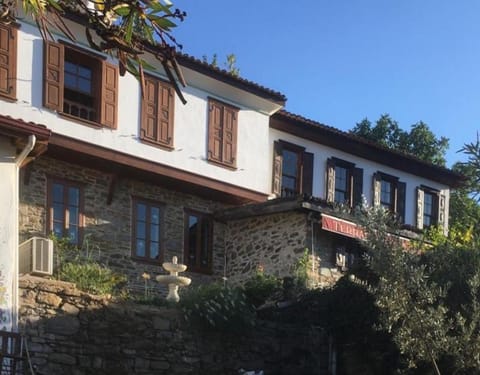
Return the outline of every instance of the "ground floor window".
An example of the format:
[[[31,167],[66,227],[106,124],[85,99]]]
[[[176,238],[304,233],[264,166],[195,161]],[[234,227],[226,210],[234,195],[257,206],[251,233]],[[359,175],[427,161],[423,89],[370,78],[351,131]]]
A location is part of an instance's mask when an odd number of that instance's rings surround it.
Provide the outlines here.
[[[184,261],[188,266],[190,271],[207,273],[211,272],[213,227],[213,222],[210,216],[206,214],[189,210],[185,210],[185,232],[184,236],[185,240],[184,249]]]

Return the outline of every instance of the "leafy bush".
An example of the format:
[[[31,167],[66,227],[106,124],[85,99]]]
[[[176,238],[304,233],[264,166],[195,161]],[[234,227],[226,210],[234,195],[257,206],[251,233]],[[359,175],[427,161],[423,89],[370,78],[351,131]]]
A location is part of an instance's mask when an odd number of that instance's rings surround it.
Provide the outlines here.
[[[109,268],[102,265],[96,262],[87,261],[85,262],[69,262],[62,264],[62,265],[59,271],[59,278],[62,280],[75,283],[79,289],[94,294],[115,294],[120,291],[121,287],[126,281],[126,277],[114,272]]]
[[[265,303],[268,299],[281,290],[281,280],[272,275],[267,275],[259,271],[258,273],[247,281],[244,286],[244,292],[246,296],[248,302],[254,306],[257,307]]]
[[[217,283],[213,283],[186,290],[181,297],[180,304],[186,320],[190,324],[199,328],[232,333],[244,333],[253,327],[255,323],[255,312],[253,306],[249,304],[243,291],[239,288],[231,288]]]

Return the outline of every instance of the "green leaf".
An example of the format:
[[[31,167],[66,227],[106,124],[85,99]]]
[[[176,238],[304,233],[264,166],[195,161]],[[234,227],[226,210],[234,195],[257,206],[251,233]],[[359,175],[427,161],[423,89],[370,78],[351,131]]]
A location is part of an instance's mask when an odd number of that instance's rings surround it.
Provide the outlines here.
[[[129,15],[131,11],[130,5],[126,4],[123,4],[113,8],[114,12],[118,15],[122,17],[125,17]]]

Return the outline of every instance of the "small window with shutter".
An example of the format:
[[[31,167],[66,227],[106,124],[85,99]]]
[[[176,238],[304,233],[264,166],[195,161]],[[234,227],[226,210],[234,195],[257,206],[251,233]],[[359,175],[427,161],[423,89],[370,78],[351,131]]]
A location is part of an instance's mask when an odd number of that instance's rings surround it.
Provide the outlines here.
[[[446,231],[446,224],[445,220],[446,214],[446,197],[438,190],[423,186],[417,187],[417,228],[422,229],[437,225],[444,228]]]
[[[237,156],[237,139],[238,113],[239,109],[213,99],[209,99],[208,104],[208,161],[233,169],[236,168]]]
[[[380,172],[378,172],[373,175],[373,204],[376,206],[381,206],[396,216],[400,223],[404,223],[405,217],[405,199],[406,183],[399,181],[398,177],[393,176]]]
[[[326,183],[326,198],[328,202],[347,205],[352,208],[362,204],[363,182],[363,169],[356,167],[353,163],[333,157],[327,160]]]
[[[13,25],[0,24],[0,96],[9,99],[16,99],[16,73],[17,51],[17,28]]]
[[[274,156],[273,173],[272,190],[275,195],[283,197],[295,196],[301,194],[312,195],[313,173],[313,153],[306,152],[304,147],[300,146],[284,141],[276,141],[274,144]]]
[[[63,44],[47,41],[45,45],[44,52],[44,106],[60,113],[86,122],[111,128],[116,128],[117,122],[118,79],[118,68],[108,63],[100,56]]]
[[[151,76],[145,76],[145,88],[141,106],[141,118],[140,139],[145,142],[169,148],[173,148],[174,99],[174,90],[172,85],[166,82]]]

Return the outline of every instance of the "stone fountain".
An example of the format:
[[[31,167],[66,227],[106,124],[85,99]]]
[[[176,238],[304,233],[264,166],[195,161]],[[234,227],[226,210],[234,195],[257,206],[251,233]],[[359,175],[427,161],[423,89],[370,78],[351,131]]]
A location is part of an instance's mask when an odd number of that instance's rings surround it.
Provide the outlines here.
[[[166,298],[169,301],[179,302],[180,298],[178,294],[178,286],[187,286],[191,284],[191,279],[187,277],[182,276],[178,276],[178,272],[184,272],[187,268],[187,266],[183,264],[178,264],[177,256],[173,256],[172,262],[164,262],[162,265],[165,270],[171,274],[169,275],[159,275],[155,278],[160,284],[168,284],[169,292]]]

